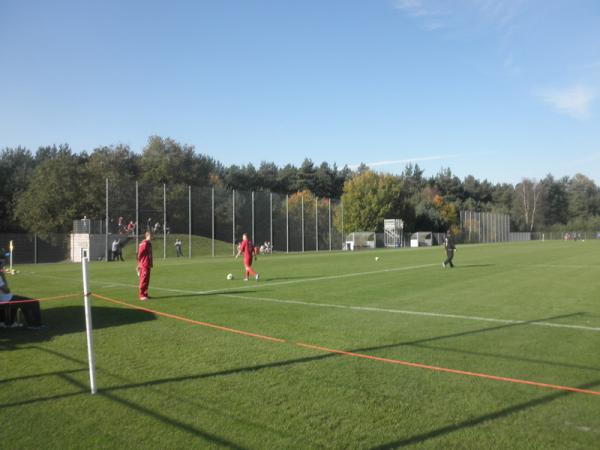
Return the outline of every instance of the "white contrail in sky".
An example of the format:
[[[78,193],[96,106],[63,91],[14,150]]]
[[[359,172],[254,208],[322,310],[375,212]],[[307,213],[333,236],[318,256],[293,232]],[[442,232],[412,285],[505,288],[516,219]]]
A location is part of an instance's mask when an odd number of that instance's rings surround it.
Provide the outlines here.
[[[401,159],[397,160],[388,160],[363,163],[367,166],[371,168],[375,167],[405,164],[423,161],[430,161],[450,159],[459,157],[464,155],[456,154],[451,154],[449,155],[439,155],[419,157]],[[361,164],[353,164],[348,166],[350,169],[354,169],[358,168]]]

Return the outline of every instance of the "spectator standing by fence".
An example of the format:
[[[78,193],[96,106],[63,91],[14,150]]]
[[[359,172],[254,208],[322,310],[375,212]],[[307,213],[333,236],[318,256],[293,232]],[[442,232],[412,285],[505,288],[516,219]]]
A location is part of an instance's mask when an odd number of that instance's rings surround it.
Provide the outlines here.
[[[177,238],[174,245],[175,245],[176,255],[178,257],[183,257],[182,248],[182,240],[181,242],[180,238]]]

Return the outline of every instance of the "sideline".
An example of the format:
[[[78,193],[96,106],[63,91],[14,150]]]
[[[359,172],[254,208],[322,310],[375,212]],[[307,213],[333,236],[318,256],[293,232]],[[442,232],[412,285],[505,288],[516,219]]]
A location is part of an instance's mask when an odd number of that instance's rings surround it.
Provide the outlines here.
[[[513,319],[504,319],[485,317],[431,312],[404,310],[385,308],[342,305],[336,304],[307,302],[296,300],[288,300],[260,297],[255,297],[232,294],[218,294],[229,298],[288,304],[293,304],[306,306],[332,308],[360,311],[379,312],[430,317],[443,318],[448,318],[465,320],[512,324],[519,324],[572,329],[579,329],[589,331],[600,332],[600,327],[595,327],[547,322],[539,321],[532,321]]]

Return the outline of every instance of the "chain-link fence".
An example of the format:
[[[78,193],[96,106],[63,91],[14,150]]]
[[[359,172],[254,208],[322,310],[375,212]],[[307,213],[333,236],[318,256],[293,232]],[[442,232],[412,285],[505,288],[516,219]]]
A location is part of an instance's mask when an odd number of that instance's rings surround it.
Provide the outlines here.
[[[506,242],[511,241],[510,218],[509,214],[503,214],[490,212],[460,211],[460,235],[458,240],[463,243],[483,243]]]
[[[276,252],[300,252],[341,250],[344,243],[344,206],[341,200],[318,198],[309,193],[301,192],[290,196],[265,192],[232,191],[221,188],[193,187],[182,185],[148,185],[130,181],[110,182],[106,180],[105,211],[102,217],[85,217],[74,220],[73,235],[0,234],[0,245],[7,249],[10,239],[15,244],[14,263],[54,262],[74,259],[78,251],[76,242],[88,242],[88,248],[95,247],[95,259],[110,260],[114,253],[113,246],[117,242],[125,259],[134,258],[137,246],[145,231],[152,231],[154,236],[155,258],[206,256],[228,256],[234,254],[243,233],[247,233],[257,246],[265,245]],[[510,231],[510,216],[503,214],[460,210],[460,235],[456,241],[463,243],[506,242],[516,240],[577,240],[600,238],[595,232],[562,231],[527,233],[515,233]],[[444,236],[435,234],[432,245],[441,244]],[[402,238],[406,246],[410,246],[410,233]],[[75,238],[79,236],[90,236],[79,241]]]
[[[69,259],[70,243],[70,236],[65,234],[50,234],[46,235],[5,233],[0,233],[0,245],[3,257],[9,252],[11,240],[13,245],[13,264],[47,263],[64,261]]]
[[[105,215],[99,219],[107,225],[104,234],[106,253],[110,259],[112,242],[117,238],[125,256],[132,256],[145,231],[153,231],[155,257],[223,256],[233,254],[244,232],[259,246],[266,244],[276,252],[330,251],[342,249],[344,232],[343,205],[341,201],[315,197],[309,194],[299,193],[292,196],[264,192],[232,191],[221,188],[205,188],[180,185],[151,185],[127,182],[112,182],[106,181]]]

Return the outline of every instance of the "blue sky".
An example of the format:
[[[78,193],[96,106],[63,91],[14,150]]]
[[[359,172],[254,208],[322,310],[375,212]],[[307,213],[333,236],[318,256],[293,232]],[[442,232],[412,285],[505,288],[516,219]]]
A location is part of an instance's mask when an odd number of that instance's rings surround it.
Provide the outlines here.
[[[23,145],[35,150],[40,145],[68,143],[77,151],[123,142],[140,152],[149,135],[156,134],[186,143],[228,165],[267,162],[300,164],[304,158],[351,166],[364,162],[378,170],[399,173],[408,161],[418,162],[429,176],[448,166],[460,177],[470,174],[493,181],[517,182],[522,177],[564,176],[581,172],[600,182],[600,5],[599,1],[457,0],[313,0],[293,1],[264,0],[164,1],[56,1],[0,0],[0,147]]]

